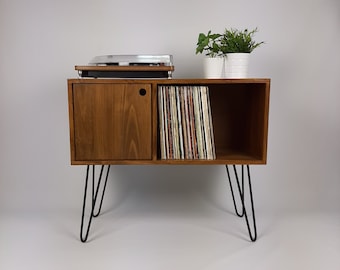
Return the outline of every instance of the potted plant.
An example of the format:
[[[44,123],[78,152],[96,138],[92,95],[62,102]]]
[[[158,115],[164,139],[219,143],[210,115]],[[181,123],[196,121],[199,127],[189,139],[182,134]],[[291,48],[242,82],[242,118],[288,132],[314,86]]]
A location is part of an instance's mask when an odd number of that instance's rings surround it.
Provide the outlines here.
[[[204,58],[204,73],[206,78],[220,78],[224,77],[225,70],[224,69],[225,65],[224,61],[224,57],[221,48],[221,40],[222,34],[215,33],[211,33],[210,29],[207,34],[201,33],[199,34],[197,44],[196,50],[196,54],[205,54],[206,58]]]
[[[258,31],[256,27],[254,30],[248,31],[248,29],[243,30],[231,29],[226,29],[222,36],[220,38],[220,49],[222,54],[226,56],[226,75],[225,73],[226,78],[243,78],[247,77],[249,58],[250,53],[256,48],[265,42],[255,42],[253,39],[254,34]]]

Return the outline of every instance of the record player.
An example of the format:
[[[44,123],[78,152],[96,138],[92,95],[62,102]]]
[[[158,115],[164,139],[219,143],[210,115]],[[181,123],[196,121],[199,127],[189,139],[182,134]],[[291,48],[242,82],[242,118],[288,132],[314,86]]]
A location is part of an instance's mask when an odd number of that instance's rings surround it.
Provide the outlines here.
[[[174,68],[172,55],[106,55],[102,56],[96,56],[90,61],[88,65],[82,66],[75,66],[75,68],[78,72],[80,77],[87,78],[85,77],[92,78],[167,78],[171,79]]]

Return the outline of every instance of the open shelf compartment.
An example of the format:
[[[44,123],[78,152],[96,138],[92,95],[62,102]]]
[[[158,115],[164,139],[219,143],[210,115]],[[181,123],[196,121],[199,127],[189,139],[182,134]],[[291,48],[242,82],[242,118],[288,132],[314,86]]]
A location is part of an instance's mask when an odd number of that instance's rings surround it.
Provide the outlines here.
[[[228,81],[228,80],[212,80],[201,82],[191,82],[187,81],[181,84],[175,81],[170,85],[202,85],[208,86],[209,90],[211,108],[214,133],[214,138],[216,153],[216,160],[196,160],[180,159],[182,160],[161,159],[160,154],[159,135],[157,145],[157,161],[164,163],[170,163],[199,164],[204,163],[211,164],[265,164],[267,157],[268,110],[269,100],[269,80],[257,80],[256,82],[245,80]]]

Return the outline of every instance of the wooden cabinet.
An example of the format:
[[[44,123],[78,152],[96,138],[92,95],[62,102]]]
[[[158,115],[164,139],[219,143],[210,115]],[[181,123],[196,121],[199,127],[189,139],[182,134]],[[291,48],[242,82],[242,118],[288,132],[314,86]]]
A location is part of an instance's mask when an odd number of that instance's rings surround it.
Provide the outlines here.
[[[68,79],[68,86],[71,156],[71,164],[148,164],[265,164],[267,156],[267,141],[270,80],[266,79],[143,79],[136,80],[129,79]],[[160,155],[160,147],[157,98],[159,85],[203,85],[209,87],[209,91],[216,151],[216,160],[161,160]]]
[[[236,185],[242,206],[237,208],[228,165],[226,168],[236,214],[241,217],[245,217],[250,239],[255,242],[257,236],[254,207],[249,168],[249,164],[265,164],[267,159],[268,116],[269,108],[270,79],[129,79],[68,79],[68,94],[70,129],[71,165],[87,165],[80,237],[82,243],[87,240],[92,218],[99,215],[109,173],[111,166],[107,166],[105,181],[103,185],[98,213],[94,211],[96,207],[98,191],[102,181],[102,173],[105,165],[116,164],[174,164],[201,165],[214,164],[233,165]],[[206,86],[193,88],[209,88],[210,111],[209,118],[209,130],[213,129],[213,139],[215,159],[163,159],[161,153],[164,149],[164,137],[160,133],[168,130],[160,128],[167,118],[160,114],[161,108],[164,104],[176,114],[176,106],[170,106],[171,102],[167,103],[162,99],[164,93],[171,95],[158,89],[169,89],[169,86]],[[90,165],[92,165],[92,189],[91,212],[88,223],[84,226],[84,220],[89,177],[90,171]],[[249,192],[253,230],[251,231],[244,198],[245,190]],[[95,167],[98,164],[102,165],[97,183],[95,188]],[[244,165],[246,165],[248,178],[248,188],[244,189]],[[201,130],[200,121],[196,125],[192,125],[194,131]],[[237,175],[236,164],[241,164],[241,176]],[[204,105],[208,104],[206,94],[202,94],[201,101],[205,99]],[[186,121],[187,127],[191,124],[191,113]],[[195,101],[199,100],[196,92]],[[212,142],[211,135],[207,141]],[[243,179],[241,187],[239,179]],[[208,118],[203,113],[202,118]],[[240,214],[237,209],[243,209]],[[87,227],[85,236],[83,230]]]

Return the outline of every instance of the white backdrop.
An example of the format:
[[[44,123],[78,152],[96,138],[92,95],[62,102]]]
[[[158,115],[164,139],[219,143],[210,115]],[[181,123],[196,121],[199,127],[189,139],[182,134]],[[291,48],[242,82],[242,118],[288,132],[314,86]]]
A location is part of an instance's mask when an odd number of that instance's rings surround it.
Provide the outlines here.
[[[66,78],[76,77],[74,65],[87,63],[93,56],[108,54],[173,54],[176,78],[202,77],[202,55],[195,55],[195,46],[198,33],[210,30],[221,32],[225,27],[244,28],[259,28],[255,40],[267,42],[251,55],[250,77],[268,77],[272,79],[271,91],[268,153],[268,165],[252,167],[256,208],[261,212],[300,211],[340,211],[340,55],[338,51],[340,42],[340,2],[336,0],[247,0],[231,1],[213,0],[209,1],[163,0],[126,1],[88,0],[0,0],[0,9],[0,212],[21,212],[62,211],[72,208],[80,209],[85,171],[83,167],[70,167],[67,92]],[[117,203],[132,190],[142,197],[154,196],[160,204],[179,196],[190,196],[190,191],[201,192],[204,197],[221,206],[230,199],[224,167],[185,167],[117,166],[112,172],[106,204]],[[195,204],[186,206],[195,208]]]

